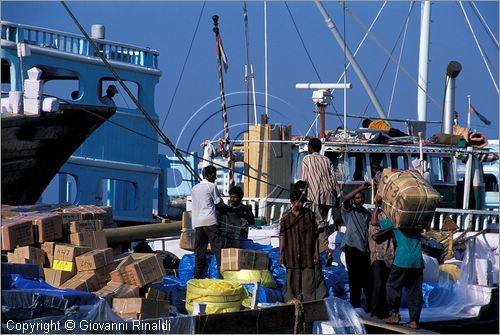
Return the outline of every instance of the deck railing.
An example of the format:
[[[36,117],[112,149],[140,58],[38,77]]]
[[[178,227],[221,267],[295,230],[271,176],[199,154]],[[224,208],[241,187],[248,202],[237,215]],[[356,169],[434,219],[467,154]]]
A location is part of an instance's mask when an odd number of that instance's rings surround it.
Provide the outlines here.
[[[24,43],[35,46],[56,49],[63,52],[90,57],[98,57],[97,51],[103,53],[108,60],[116,61],[147,68],[158,69],[158,60],[159,52],[151,49],[105,40],[93,39],[99,50],[94,50],[88,41],[82,36],[70,33],[21,24],[17,24],[5,21],[1,21],[1,38],[16,43]]]
[[[479,231],[485,229],[498,229],[499,225],[499,214],[498,210],[469,210],[459,209],[437,208],[433,220],[431,224],[431,228],[437,230],[442,227],[445,217],[448,216],[455,222],[461,231],[467,230],[474,231]],[[289,205],[289,200],[285,199],[261,198],[244,198],[243,203],[251,206],[255,217],[260,218],[265,218],[267,223],[277,223]],[[327,219],[329,223],[332,218],[332,211],[330,210]],[[367,203],[366,207],[372,209],[373,205]],[[223,198],[227,204],[230,198]]]

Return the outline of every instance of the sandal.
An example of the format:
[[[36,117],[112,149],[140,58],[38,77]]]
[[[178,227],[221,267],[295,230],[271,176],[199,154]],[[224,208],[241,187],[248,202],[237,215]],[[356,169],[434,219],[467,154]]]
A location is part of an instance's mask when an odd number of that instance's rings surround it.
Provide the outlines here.
[[[411,322],[406,323],[401,326],[407,327],[413,329],[418,329],[418,326],[416,322],[415,321],[411,321]]]

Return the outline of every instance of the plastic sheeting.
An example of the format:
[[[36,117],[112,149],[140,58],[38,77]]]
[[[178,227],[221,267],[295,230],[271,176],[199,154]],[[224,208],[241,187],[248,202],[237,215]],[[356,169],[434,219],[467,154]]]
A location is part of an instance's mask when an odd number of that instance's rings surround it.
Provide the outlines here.
[[[478,285],[478,273],[476,265],[478,259],[490,260],[490,262],[496,262],[491,250],[476,242],[476,239],[472,239],[467,243],[467,247],[461,265],[461,272],[460,279],[456,282],[452,281],[449,276],[443,274],[439,276],[439,280],[435,283],[424,282],[423,289],[424,307],[421,314],[421,321],[450,320],[461,318],[477,316],[468,313],[472,306],[477,305],[477,292],[472,289],[470,285]],[[408,310],[403,307],[400,311],[403,323],[408,321]]]
[[[285,283],[286,277],[286,268],[283,266],[279,265],[279,248],[274,248],[270,250],[269,251],[269,269],[278,287],[283,287]]]
[[[195,257],[194,253],[192,254],[187,254],[183,256],[179,264],[179,277],[181,281],[185,284],[189,280],[194,278]],[[218,274],[216,258],[212,255],[206,255],[206,268],[204,272],[204,277],[207,278],[218,279]]]
[[[259,303],[275,303],[280,302],[280,303],[284,302],[284,298],[282,288],[274,288],[276,289],[267,288],[263,286],[259,286],[257,301]],[[246,291],[247,297],[243,299],[242,304],[244,307],[251,308],[251,302],[253,294],[254,284],[243,284],[243,286]]]
[[[325,280],[329,296],[334,296],[346,300],[348,299],[349,294],[348,273],[344,268],[336,266],[328,267],[324,266],[323,269],[323,273]]]
[[[324,299],[325,306],[326,306],[331,326],[333,327],[334,333],[339,334],[365,334],[366,331],[362,322],[360,318],[354,309],[349,302],[343,300],[335,297],[331,297]]]
[[[167,300],[171,303],[172,306],[175,306],[180,313],[187,314],[187,310],[185,309],[186,291],[186,284],[180,279],[176,277],[172,276],[165,276],[162,283],[153,284],[153,287],[160,291],[164,292]]]

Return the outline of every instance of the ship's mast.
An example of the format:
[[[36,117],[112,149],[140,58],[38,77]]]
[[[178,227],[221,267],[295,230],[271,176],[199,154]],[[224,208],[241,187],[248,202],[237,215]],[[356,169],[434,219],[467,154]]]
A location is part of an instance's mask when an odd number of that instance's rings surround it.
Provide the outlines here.
[[[418,99],[417,103],[418,113],[418,121],[426,121],[426,112],[427,90],[428,64],[429,45],[430,23],[430,0],[424,0],[421,5],[421,18],[420,35],[419,58],[418,92]]]

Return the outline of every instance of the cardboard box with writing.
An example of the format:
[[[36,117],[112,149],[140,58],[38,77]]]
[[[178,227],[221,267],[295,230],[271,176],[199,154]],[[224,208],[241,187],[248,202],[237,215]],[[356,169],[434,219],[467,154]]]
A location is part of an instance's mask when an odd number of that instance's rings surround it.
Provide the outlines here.
[[[142,298],[113,298],[113,310],[119,315],[123,317],[137,319],[141,319],[154,318],[168,316],[169,308],[169,304],[167,301],[155,300],[150,300]]]
[[[97,295],[103,298],[112,306],[112,302],[113,298],[120,298],[139,297],[139,289],[137,286],[119,283],[111,281],[108,284],[98,291],[94,292]]]
[[[149,256],[141,258],[133,263],[119,270],[120,271],[125,282],[140,287],[142,287],[149,283],[152,283],[161,279],[165,275],[165,271],[163,266],[161,256],[154,254],[149,254]]]
[[[38,248],[31,246],[26,246],[22,247],[18,247],[14,249],[14,254],[21,258],[23,258],[28,259],[33,261],[33,264],[39,264],[43,266],[45,262],[45,252],[42,250]]]
[[[71,243],[77,245],[90,247],[94,249],[103,249],[107,248],[107,241],[106,236],[104,231],[84,231],[86,232],[74,233],[70,233],[70,239]]]
[[[43,264],[36,263],[36,261],[32,259],[29,259],[21,257],[13,252],[8,252],[7,255],[7,259],[8,263],[17,264],[28,264],[37,265],[39,268],[39,273],[43,273]]]
[[[92,292],[97,291],[102,288],[103,284],[99,280],[96,274],[89,272],[79,272],[72,278],[64,283],[61,288],[71,289],[83,291]]]
[[[34,235],[33,226],[31,220],[27,218],[23,217],[10,217],[2,220],[2,250],[12,250],[18,246],[23,246],[30,245],[34,243]]]
[[[48,268],[44,268],[43,270],[45,278],[45,281],[49,284],[55,287],[59,287],[74,276],[74,273],[72,272],[65,271],[52,269]]]
[[[72,221],[68,223],[69,234],[70,233],[78,233],[88,231],[101,231],[103,228],[103,221],[101,220],[82,220],[80,221]]]
[[[56,244],[54,248],[54,260],[60,260],[74,262],[76,257],[81,255],[92,250],[92,248],[90,247],[73,245],[69,244]]]
[[[53,241],[62,238],[62,218],[58,215],[50,214],[46,213],[44,214],[38,214],[34,216],[32,221],[34,228],[35,240],[39,242]]]
[[[54,242],[45,242],[41,244],[41,249],[45,252],[47,256],[54,256],[54,251],[56,243]]]
[[[82,271],[95,270],[103,267],[109,264],[112,264],[114,260],[112,248],[107,248],[105,249],[98,249],[90,251],[86,253],[75,258],[77,269],[78,271]]]
[[[231,270],[241,270],[245,269],[254,270],[267,270],[269,261],[268,253],[263,251],[243,249],[231,248],[222,249],[221,254],[221,266],[220,271]]]

